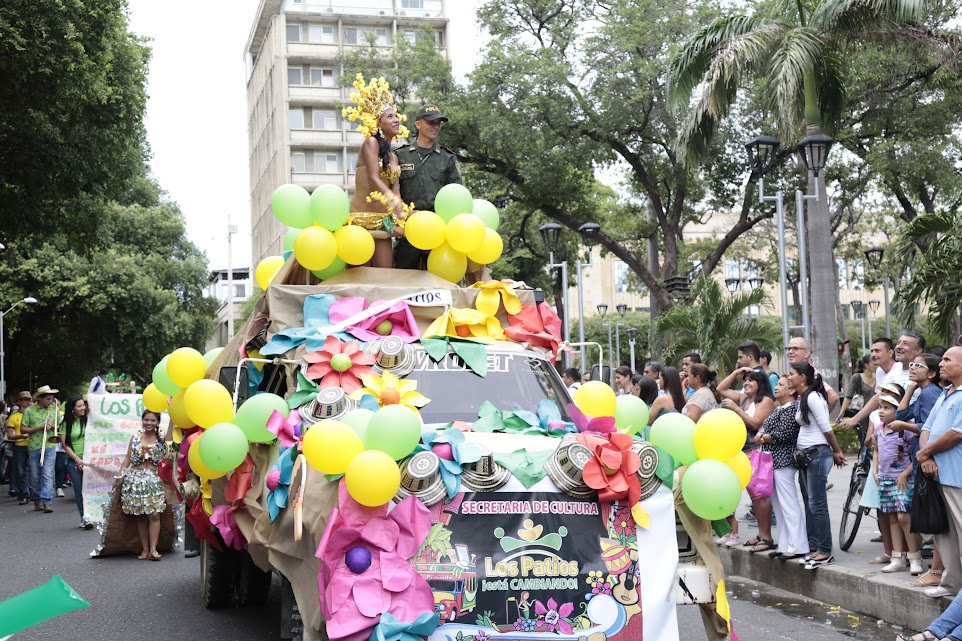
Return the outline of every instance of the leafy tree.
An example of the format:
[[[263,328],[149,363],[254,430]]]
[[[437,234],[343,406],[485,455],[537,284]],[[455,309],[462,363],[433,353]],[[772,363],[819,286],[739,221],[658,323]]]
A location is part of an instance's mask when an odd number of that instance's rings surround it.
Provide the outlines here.
[[[751,340],[762,348],[775,351],[780,348],[782,340],[780,329],[771,319],[747,318],[746,311],[765,302],[764,290],[757,289],[749,293],[737,293],[727,297],[715,279],[702,277],[696,280],[692,290],[693,304],[676,306],[656,320],[655,329],[666,342],[663,358],[666,363],[678,363],[684,354],[693,351],[700,352],[704,363],[717,367],[720,371],[729,372],[734,368],[738,345]]]
[[[130,181],[143,175],[146,153],[143,115],[147,97],[146,80],[149,48],[128,29],[125,0],[79,0],[72,2],[35,2],[31,0],[7,0],[0,4],[0,211],[4,212],[5,245],[19,238],[43,236],[55,229],[70,228],[77,238],[89,240],[97,235],[105,202],[122,196]]]
[[[212,320],[217,302],[204,294],[208,275],[205,256],[187,239],[183,220],[175,203],[156,201],[152,206],[114,203],[106,207],[95,245],[78,245],[70,234],[53,234],[34,244],[15,248],[15,260],[0,265],[0,300],[16,300],[30,294],[38,299],[38,304],[16,310],[6,327],[10,340],[7,344],[8,389],[29,388],[38,381],[68,389],[90,378],[91,373],[104,365],[130,373],[139,381],[149,380],[153,365],[173,348],[187,345],[200,349],[213,330]]]

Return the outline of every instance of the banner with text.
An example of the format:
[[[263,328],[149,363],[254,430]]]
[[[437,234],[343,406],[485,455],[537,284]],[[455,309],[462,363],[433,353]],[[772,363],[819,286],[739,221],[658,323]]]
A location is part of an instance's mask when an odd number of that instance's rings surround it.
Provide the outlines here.
[[[144,408],[141,394],[101,394],[88,396],[88,420],[85,432],[83,494],[85,516],[92,522],[99,522],[103,520],[104,507],[110,500],[112,487],[126,454],[130,438],[141,428],[141,418]],[[165,433],[168,417],[165,412],[162,416],[161,433]]]

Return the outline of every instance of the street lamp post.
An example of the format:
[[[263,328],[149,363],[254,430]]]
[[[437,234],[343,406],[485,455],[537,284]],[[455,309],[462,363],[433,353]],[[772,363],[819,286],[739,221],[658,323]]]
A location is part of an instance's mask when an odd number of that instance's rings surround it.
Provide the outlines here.
[[[635,354],[635,348],[636,340],[638,329],[634,327],[629,327],[626,331],[628,337],[630,349],[630,362],[632,371],[636,371]]]
[[[586,368],[586,358],[584,308],[582,275],[584,268],[593,268],[593,248],[597,244],[601,226],[596,223],[589,222],[581,225],[578,230],[584,244],[588,251],[588,262],[583,264],[580,254],[576,263],[577,275],[578,301],[579,328],[580,356],[581,367]]]
[[[5,333],[3,321],[4,317],[20,304],[26,304],[31,305],[37,303],[37,299],[31,296],[27,296],[13,304],[10,308],[0,314],[0,400],[6,400],[5,358],[4,345],[4,335]]]
[[[609,383],[614,389],[613,373],[614,371],[612,345],[612,322],[603,322],[603,326],[608,328],[608,342],[609,364],[609,374],[610,378]],[[600,316],[604,319],[608,308],[608,304],[602,303],[595,306]]]
[[[881,304],[881,302],[877,300],[870,300],[868,303],[869,308],[871,311],[871,317],[868,322],[869,332],[869,347],[874,343],[873,332],[873,323],[877,315],[877,312]]]
[[[228,290],[227,303],[227,322],[228,326],[227,339],[228,343],[233,338],[234,332],[234,311],[233,296],[234,298],[232,267],[232,235],[238,232],[238,226],[230,224],[230,216],[228,215],[227,235],[228,245],[227,274],[227,286]]]
[[[864,251],[865,257],[870,266],[872,266],[876,274],[876,281],[878,279],[882,262],[884,255],[884,249],[878,246],[874,246]],[[886,318],[886,335],[891,338],[890,309],[889,284],[889,278],[886,276],[882,278],[884,293],[884,307]]]
[[[556,223],[548,223],[538,228],[543,241],[549,250],[549,262],[547,266],[549,270],[557,268],[561,270],[561,293],[563,309],[563,335],[565,343],[570,343],[570,311],[567,299],[568,280],[567,261],[563,260],[559,263],[555,263],[554,254],[558,247],[562,226]],[[562,351],[563,364],[567,367],[567,351]]]
[[[864,305],[861,300],[853,300],[850,304],[856,318],[861,320],[861,354],[866,354],[866,346]]]
[[[616,352],[616,365],[621,365],[620,358],[621,354],[620,349],[620,328],[626,325],[622,322],[617,322],[615,326],[616,342],[615,346]],[[616,304],[616,310],[619,315],[619,321],[623,321],[627,308],[627,304]]]

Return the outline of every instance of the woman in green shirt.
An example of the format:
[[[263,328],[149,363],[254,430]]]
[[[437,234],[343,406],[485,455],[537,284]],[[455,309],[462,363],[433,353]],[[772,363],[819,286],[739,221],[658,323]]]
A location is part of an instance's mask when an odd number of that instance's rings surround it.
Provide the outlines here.
[[[79,527],[85,529],[91,529],[94,525],[85,518],[82,490],[84,464],[83,460],[84,450],[85,431],[88,411],[86,402],[76,395],[67,400],[61,431],[61,442],[68,458],[67,465],[67,471],[74,491],[77,508],[81,518]]]

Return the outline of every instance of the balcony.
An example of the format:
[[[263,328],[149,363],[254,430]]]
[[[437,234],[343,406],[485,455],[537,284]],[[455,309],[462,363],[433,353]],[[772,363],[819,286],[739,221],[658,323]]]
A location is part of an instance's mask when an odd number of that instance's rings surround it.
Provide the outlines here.
[[[339,47],[335,44],[328,44],[301,42],[287,42],[287,53],[289,59],[298,60],[302,60],[306,62],[312,62],[321,60],[326,61],[334,61],[339,53]]]
[[[319,105],[336,106],[346,103],[349,99],[349,95],[339,87],[327,87],[304,85],[289,85],[288,90],[288,99],[293,104]]]
[[[343,147],[345,140],[343,133],[339,130],[299,129],[290,129],[290,142],[292,147],[314,147],[335,148],[339,150]]]
[[[321,185],[332,184],[346,189],[347,187],[343,173],[292,173],[291,178],[291,182],[301,186],[310,191]]]

